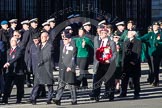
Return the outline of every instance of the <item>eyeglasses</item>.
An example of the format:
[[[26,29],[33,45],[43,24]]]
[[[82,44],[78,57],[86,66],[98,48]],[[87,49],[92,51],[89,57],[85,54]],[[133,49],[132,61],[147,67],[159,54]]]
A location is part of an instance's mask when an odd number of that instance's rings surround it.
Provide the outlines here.
[[[112,37],[115,38],[120,38],[118,37]]]
[[[13,22],[10,24],[17,24],[17,22]]]
[[[20,36],[18,35],[12,35],[15,36]]]

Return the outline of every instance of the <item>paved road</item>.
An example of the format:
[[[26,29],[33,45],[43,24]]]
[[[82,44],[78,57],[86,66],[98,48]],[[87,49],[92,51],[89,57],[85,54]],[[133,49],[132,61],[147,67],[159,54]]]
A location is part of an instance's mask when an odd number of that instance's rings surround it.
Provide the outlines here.
[[[46,106],[45,100],[47,99],[38,99],[37,105],[26,104],[29,97],[30,91],[31,93],[31,88],[25,88],[25,95],[23,99],[23,104],[16,105],[15,103],[16,99],[15,100],[16,96],[15,95],[16,91],[15,86],[13,90],[12,89],[12,94],[10,99],[9,100],[9,104],[7,105],[1,105],[0,103],[0,108],[77,108],[75,107],[80,108],[116,108],[162,108],[162,73],[160,73],[160,86],[158,87],[153,87],[146,82],[147,77],[147,73],[148,67],[146,64],[142,63],[142,67],[141,86],[141,98],[137,100],[134,100],[133,97],[133,90],[128,90],[128,95],[127,97],[122,99],[116,97],[120,94],[116,94],[115,97],[115,101],[111,102],[110,102],[107,100],[101,100],[100,102],[96,103],[95,101],[91,101],[89,98],[88,94],[91,92],[91,85],[92,79],[89,79],[89,87],[90,89],[81,89],[77,91],[78,95],[78,105],[74,105],[72,106],[70,102],[70,95],[69,91],[65,91],[62,101],[61,106],[56,106],[55,104],[47,105]],[[101,94],[102,95],[103,93],[103,89]],[[92,69],[88,70],[91,71],[92,71]],[[56,89],[56,85],[54,88]],[[57,72],[56,75],[58,74]],[[103,86],[102,88],[104,88]]]

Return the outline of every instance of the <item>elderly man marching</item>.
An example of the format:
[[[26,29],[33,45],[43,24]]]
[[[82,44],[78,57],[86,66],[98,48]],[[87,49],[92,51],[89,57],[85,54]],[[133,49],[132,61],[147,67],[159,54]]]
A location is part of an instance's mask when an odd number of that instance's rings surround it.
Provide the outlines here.
[[[141,63],[140,59],[141,53],[141,41],[136,37],[137,33],[137,32],[133,30],[129,30],[131,31],[128,31],[128,38],[125,42],[124,40],[123,46],[122,59],[122,68],[123,74],[121,80],[122,78],[121,86],[121,90],[119,98],[120,97],[126,97],[127,95],[127,89],[129,78],[132,78],[134,86],[134,99],[136,99],[140,98],[140,81],[141,71],[141,67],[140,63]]]
[[[52,45],[48,42],[49,36],[50,35],[46,32],[42,32],[41,35],[41,41],[40,50],[38,52],[38,58],[37,71],[35,71],[34,84],[34,85],[30,99],[30,101],[34,106],[36,103],[36,99],[38,94],[38,90],[41,86],[46,85],[47,85],[48,89],[48,91],[47,104],[51,104],[51,102],[53,95],[53,85],[54,81],[53,77],[52,60],[52,56],[53,50]]]
[[[110,40],[108,37],[108,31],[105,29],[101,29],[99,37],[95,37],[94,40],[94,50],[95,54],[94,65],[94,72],[93,83],[93,87],[92,94],[90,94],[91,101],[92,100],[94,100],[99,101],[100,91],[102,83],[103,82],[105,82],[105,88],[106,94],[104,95],[108,95],[108,97],[111,102],[114,98],[114,94],[115,80],[113,76],[113,69],[115,72],[115,65],[116,51],[116,47],[114,41]],[[109,69],[110,68],[112,69]],[[109,71],[110,70],[112,71]]]
[[[12,37],[10,41],[10,46],[12,47],[8,50],[7,55],[7,61],[4,65],[3,67],[6,68],[6,72],[5,73],[6,77],[6,81],[4,91],[4,95],[2,101],[2,103],[6,104],[8,103],[8,99],[10,95],[12,87],[13,82],[16,85],[17,89],[17,99],[16,103],[18,104],[21,103],[22,98],[24,94],[24,79],[23,62],[23,58],[21,50],[21,48],[17,46],[17,39],[14,37]]]
[[[67,33],[63,39],[63,43],[61,47],[60,48],[60,52],[59,67],[60,71],[59,69],[59,77],[58,88],[56,96],[57,97],[53,100],[56,105],[60,105],[61,104],[60,100],[61,102],[61,96],[62,98],[64,87],[65,89],[65,87],[67,83],[70,89],[72,101],[71,100],[72,105],[78,104],[77,103],[76,95],[75,82],[76,78],[75,69],[75,60],[74,60],[76,53],[76,49],[72,40],[71,39],[71,34]]]

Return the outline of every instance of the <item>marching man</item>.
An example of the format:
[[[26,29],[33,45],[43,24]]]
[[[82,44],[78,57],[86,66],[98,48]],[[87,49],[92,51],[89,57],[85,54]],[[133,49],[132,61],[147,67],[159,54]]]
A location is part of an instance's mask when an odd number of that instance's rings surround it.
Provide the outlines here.
[[[74,44],[71,39],[71,34],[69,33],[67,33],[63,39],[63,44],[60,48],[60,52],[59,67],[60,71],[59,69],[59,77],[58,88],[56,96],[57,97],[53,100],[56,105],[60,105],[61,104],[60,100],[61,102],[61,96],[62,98],[64,87],[65,89],[65,87],[67,83],[70,89],[72,101],[71,100],[72,105],[78,104],[77,103],[76,94],[75,83],[76,79],[74,57],[75,59],[76,51],[76,47],[75,49]]]
[[[108,79],[107,74],[109,68],[111,63],[115,60],[116,56],[116,47],[114,42],[108,38],[108,31],[106,29],[102,29],[100,32],[100,36],[99,37],[95,37],[94,42],[94,50],[95,54],[94,65],[94,72],[93,83],[93,87],[92,94],[90,94],[90,98],[93,100],[99,101],[100,91],[101,86],[103,81],[105,82],[105,93],[103,97],[101,98],[109,98],[109,99],[111,102],[114,98],[114,90],[113,90],[115,85],[115,81],[112,74],[112,77],[107,81],[104,80],[107,79]],[[107,53],[106,54],[106,55],[103,54]],[[112,92],[107,92],[110,91]],[[114,64],[113,66],[115,66]]]

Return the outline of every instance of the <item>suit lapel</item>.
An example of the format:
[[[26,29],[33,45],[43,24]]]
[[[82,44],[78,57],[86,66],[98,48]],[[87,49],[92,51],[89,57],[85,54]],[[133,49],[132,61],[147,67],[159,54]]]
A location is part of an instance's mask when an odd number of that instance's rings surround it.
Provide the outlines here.
[[[48,46],[48,43],[46,43],[43,48],[40,49],[43,49]]]
[[[96,45],[97,43],[97,49],[100,45],[102,40],[99,38],[99,37],[98,35],[97,39],[96,43],[97,41]]]

